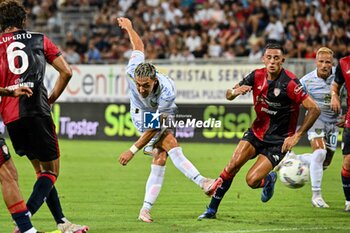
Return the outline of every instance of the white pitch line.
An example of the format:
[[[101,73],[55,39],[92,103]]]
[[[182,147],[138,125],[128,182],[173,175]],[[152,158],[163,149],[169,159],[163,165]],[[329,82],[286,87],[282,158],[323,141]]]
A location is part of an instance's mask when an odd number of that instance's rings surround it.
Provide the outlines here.
[[[240,233],[246,233],[265,232],[274,232],[293,231],[304,231],[323,230],[350,230],[350,227],[315,227],[313,228],[283,228],[265,229],[246,230],[227,231],[206,231],[196,232],[199,233]]]

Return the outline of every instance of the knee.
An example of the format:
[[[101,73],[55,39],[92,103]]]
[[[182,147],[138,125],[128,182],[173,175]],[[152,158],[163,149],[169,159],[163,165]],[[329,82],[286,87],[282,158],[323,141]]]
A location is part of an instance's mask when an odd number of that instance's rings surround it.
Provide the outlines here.
[[[179,146],[177,141],[175,137],[172,135],[174,134],[168,133],[160,142],[155,145],[162,147],[165,151],[169,152],[168,151],[174,148]]]
[[[325,149],[316,149],[313,154],[315,155],[313,159],[316,163],[318,163],[323,164],[323,163],[325,160],[327,152]]]
[[[152,164],[161,166],[165,166],[167,158],[167,155],[165,151],[158,148],[153,149],[153,153],[152,151],[153,157]]]
[[[248,173],[246,177],[246,181],[249,187],[253,188],[254,189],[258,188],[261,182],[261,180],[258,175],[254,174],[250,174]]]

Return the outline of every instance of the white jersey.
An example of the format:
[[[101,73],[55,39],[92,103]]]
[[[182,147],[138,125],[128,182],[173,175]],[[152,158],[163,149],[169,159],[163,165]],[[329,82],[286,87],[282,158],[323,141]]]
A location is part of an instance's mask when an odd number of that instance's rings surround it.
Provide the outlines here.
[[[134,50],[131,55],[127,68],[128,81],[130,92],[130,100],[131,110],[139,109],[139,111],[144,112],[154,112],[158,110],[160,114],[161,113],[171,114],[175,114],[177,107],[175,103],[176,93],[175,85],[173,80],[164,75],[157,72],[156,75],[159,84],[156,90],[148,95],[145,99],[139,93],[137,89],[134,74],[136,67],[146,59],[143,52],[136,50]]]
[[[304,89],[312,98],[318,105],[321,111],[321,113],[318,119],[326,123],[336,123],[337,121],[338,114],[331,110],[330,106],[331,94],[331,86],[335,76],[335,67],[332,67],[332,72],[330,76],[325,80],[317,76],[317,69],[311,72],[302,77],[300,81]]]

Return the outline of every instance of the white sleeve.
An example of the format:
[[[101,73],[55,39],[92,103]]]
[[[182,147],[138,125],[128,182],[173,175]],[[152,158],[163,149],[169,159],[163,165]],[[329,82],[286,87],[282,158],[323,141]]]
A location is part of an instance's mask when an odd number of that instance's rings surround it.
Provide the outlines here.
[[[131,56],[128,63],[126,70],[127,74],[129,74],[133,79],[134,77],[134,73],[136,68],[140,63],[144,62],[145,58],[144,53],[138,50],[134,50],[133,52],[132,50]]]
[[[176,100],[176,90],[173,81],[167,78],[166,81],[166,85],[163,86],[160,96],[159,102],[158,109],[160,113],[174,114],[174,112],[176,109],[175,98]]]

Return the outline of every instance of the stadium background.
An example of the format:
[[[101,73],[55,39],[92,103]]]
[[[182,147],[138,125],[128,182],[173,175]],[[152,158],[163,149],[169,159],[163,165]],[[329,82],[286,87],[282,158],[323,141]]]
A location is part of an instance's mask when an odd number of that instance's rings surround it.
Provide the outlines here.
[[[314,69],[315,51],[322,46],[327,46],[334,50],[337,59],[350,53],[350,1],[268,0],[215,1],[211,0],[177,0],[173,1],[151,0],[138,1],[134,0],[24,0],[29,13],[28,30],[44,32],[62,49],[64,55],[72,66],[74,74],[69,86],[52,109],[59,137],[62,154],[62,171],[57,185],[66,215],[74,222],[90,225],[91,233],[112,232],[277,232],[349,232],[348,215],[342,212],[344,199],[340,183],[341,153],[338,149],[333,163],[325,173],[324,182],[324,196],[331,206],[329,210],[310,208],[310,185],[300,190],[289,190],[278,183],[274,199],[266,205],[259,203],[260,190],[251,190],[245,183],[245,177],[251,161],[241,171],[223,203],[216,223],[194,221],[203,210],[208,200],[168,162],[167,169],[167,179],[154,211],[155,223],[150,226],[136,221],[149,169],[150,157],[136,156],[128,167],[118,166],[116,157],[138,136],[130,121],[128,92],[125,77],[125,66],[131,50],[127,36],[113,23],[117,16],[128,16],[145,41],[147,58],[156,65],[159,70],[177,81],[177,102],[182,113],[197,117],[216,116],[226,122],[223,129],[206,133],[185,128],[178,136],[188,158],[207,176],[216,177],[225,165],[241,134],[250,124],[254,117],[249,96],[229,102],[223,99],[225,90],[236,83],[251,70],[262,66],[260,59],[263,46],[269,41],[278,41],[284,44],[287,52],[285,66],[300,77]],[[28,197],[35,179],[32,169],[26,160],[13,155],[19,173],[20,185],[24,197]],[[54,229],[54,223],[47,208],[43,208],[32,220],[39,229]],[[0,202],[0,232],[10,232],[13,228],[4,204]],[[57,75],[48,65],[45,80],[45,84],[50,91]],[[273,33],[264,33],[267,24],[276,21],[272,26],[276,32],[283,28],[278,37]],[[309,146],[304,147],[296,146],[295,153],[303,153],[310,150]],[[308,145],[305,137],[301,144]],[[12,155],[14,153],[8,139]]]
[[[138,1],[130,0],[115,1],[109,0],[77,0],[43,1],[23,0],[29,12],[28,29],[35,31],[40,31],[45,33],[60,46],[66,59],[72,64],[74,75],[66,91],[53,109],[57,130],[61,137],[72,139],[135,140],[137,134],[131,125],[128,102],[128,92],[124,69],[131,52],[131,46],[127,37],[114,22],[117,16],[125,16],[130,18],[145,44],[146,58],[157,66],[159,70],[175,80],[177,87],[177,100],[180,114],[191,112],[192,117],[204,119],[210,117],[219,118],[223,121],[222,128],[206,134],[196,129],[178,129],[178,139],[184,138],[188,141],[217,142],[236,142],[253,120],[250,95],[230,103],[224,99],[225,91],[239,81],[252,70],[262,66],[260,59],[264,45],[268,42],[272,41],[284,44],[287,59],[285,66],[300,77],[314,69],[315,52],[322,46],[327,46],[334,50],[336,59],[350,52],[350,8],[349,1],[276,1],[272,0],[236,1],[182,0],[167,1],[153,0]],[[50,91],[57,74],[50,67],[46,75],[46,85]],[[302,144],[308,143],[303,139]]]

